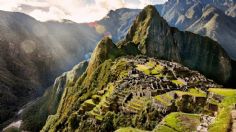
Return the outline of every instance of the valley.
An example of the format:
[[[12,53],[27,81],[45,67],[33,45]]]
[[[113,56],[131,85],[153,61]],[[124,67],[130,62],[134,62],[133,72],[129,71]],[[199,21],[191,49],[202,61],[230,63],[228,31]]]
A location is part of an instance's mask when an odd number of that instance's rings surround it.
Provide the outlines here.
[[[78,131],[125,132],[129,131],[134,132],[152,131],[163,132],[178,132],[183,131],[190,132],[194,131],[201,132],[226,132],[235,129],[236,82],[235,41],[236,31],[235,8],[235,2],[230,0],[218,1],[169,0],[168,2],[154,6],[150,5],[141,10],[124,8],[110,11],[103,19],[88,23],[76,23],[69,20],[40,22],[22,13],[0,11],[0,69],[0,129],[6,132],[19,131],[45,132],[50,131]]]

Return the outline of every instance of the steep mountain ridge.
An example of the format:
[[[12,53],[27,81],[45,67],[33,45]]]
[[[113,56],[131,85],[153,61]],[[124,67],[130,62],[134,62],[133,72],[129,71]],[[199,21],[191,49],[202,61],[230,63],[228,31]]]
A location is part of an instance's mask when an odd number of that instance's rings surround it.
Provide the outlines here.
[[[226,0],[222,1],[214,1],[210,0],[208,1],[196,0],[198,1],[188,0],[177,1],[175,0],[170,0],[164,4],[158,5],[155,6],[160,14],[168,23],[170,25],[184,31],[189,31],[206,36],[207,36],[221,44],[221,46],[225,49],[232,59],[235,59],[234,49],[234,45],[235,39],[234,41],[235,31],[234,29],[235,25],[235,19],[228,15],[227,14],[231,11],[226,10],[232,10],[230,14],[233,14],[233,9],[235,5],[236,5],[234,1],[230,1]],[[135,17],[141,10],[123,9],[117,9],[119,10],[112,11],[102,20],[97,22],[102,25],[103,25],[113,39],[114,42],[117,42],[119,40],[124,39]],[[208,20],[204,19],[206,14],[210,15],[209,12],[209,7],[214,8],[211,12],[214,14],[218,14],[218,18],[221,20],[215,19],[213,25],[207,24]],[[204,27],[208,27],[211,26],[211,28],[204,28],[204,33],[201,29]],[[225,21],[221,21],[222,17]],[[203,25],[200,27],[197,25]],[[222,26],[216,26],[220,24]],[[120,30],[115,30],[118,28]],[[116,24],[112,23],[115,22]]]
[[[40,130],[43,126],[48,116],[48,115],[55,114],[57,110],[60,101],[65,87],[68,86],[73,85],[80,76],[85,72],[88,65],[88,61],[83,61],[78,64],[79,65],[74,66],[72,70],[69,71],[62,74],[61,76],[57,77],[54,83],[51,87],[47,89],[43,96],[39,99],[23,110],[21,117],[22,122],[20,128],[24,130],[33,131],[40,131]]]
[[[220,47],[218,43],[206,37],[202,37],[189,32],[181,32],[174,28],[169,27],[167,23],[159,14],[153,6],[151,6],[144,9],[137,18],[134,22],[134,24],[131,28],[126,38],[125,42],[131,41],[138,46],[141,53],[149,56],[161,58],[168,60],[172,60],[178,62],[201,72],[205,75],[221,83],[226,83],[230,80],[231,74],[231,61],[226,52]]]
[[[187,29],[188,31],[192,31],[195,33],[208,36],[211,36],[211,38],[224,45],[222,45],[222,46],[233,59],[235,59],[235,55],[236,46],[235,44],[236,40],[234,36],[236,35],[236,30],[235,23],[236,23],[235,19],[229,17],[219,10],[211,6],[207,6],[204,10],[203,12],[204,12],[200,18],[189,27]],[[221,20],[223,19],[224,21]]]
[[[189,31],[209,37],[220,43],[223,48],[227,51],[231,58],[235,60],[236,56],[234,52],[235,50],[235,37],[234,37],[236,33],[235,28],[235,20],[232,16],[228,15],[227,10],[231,10],[230,14],[234,14],[233,10],[236,3],[235,1],[225,0],[220,1],[208,0],[210,1],[200,0],[195,1],[193,0],[184,0],[178,1],[174,0],[170,0],[162,5],[156,6],[161,15],[171,26],[176,27],[184,31]],[[213,13],[216,16],[212,16]],[[223,18],[226,21],[222,21]]]
[[[24,14],[23,13],[0,11],[0,35],[2,51],[0,57],[1,65],[0,67],[4,76],[0,78],[1,86],[1,93],[4,97],[0,99],[4,101],[1,105],[1,112],[6,113],[6,109],[10,114],[0,114],[0,124],[4,123],[4,127],[8,122],[4,122],[13,116],[14,116],[14,112],[21,106],[30,100],[30,98],[40,95],[48,87],[53,84],[54,79],[63,72],[69,69],[79,62],[90,57],[90,52],[94,50],[97,42],[104,36],[113,36],[113,39],[117,41],[122,38],[123,38],[136,15],[138,10],[133,10],[123,8],[125,9],[119,9],[110,13],[106,17],[99,21],[91,23],[85,23],[79,24],[71,21],[65,20],[62,22],[51,21],[45,22],[40,22],[31,17]],[[20,88],[22,92],[16,92],[18,88],[16,85],[27,84]],[[28,77],[26,80],[19,79],[15,81],[19,76]],[[13,87],[13,83],[9,84],[13,81],[17,83]],[[28,95],[23,94],[24,91],[29,91],[24,93],[28,93]],[[19,99],[21,96],[26,98],[22,99]],[[112,24],[116,21],[116,25]],[[9,101],[5,101],[6,97]],[[14,106],[10,104],[14,102]],[[113,15],[118,17],[112,17]],[[17,60],[23,60],[21,62]],[[17,68],[17,71],[13,70]]]
[[[148,6],[139,14],[124,41],[119,42],[117,47],[110,38],[105,38],[98,44],[93,53],[91,60],[85,73],[72,85],[66,86],[57,111],[56,115],[50,115],[45,125],[41,131],[108,131],[113,131],[120,128],[132,126],[144,130],[154,130],[165,129],[161,126],[157,125],[165,116],[172,112],[177,112],[198,113],[197,116],[202,112],[204,112],[206,104],[210,104],[207,100],[212,98],[206,94],[209,88],[221,86],[206,78],[198,72],[189,70],[189,69],[179,64],[162,60],[158,60],[152,57],[171,59],[183,59],[182,53],[189,57],[189,53],[179,51],[181,48],[180,41],[195,49],[207,48],[198,46],[203,42],[208,48],[212,48],[218,52],[206,52],[209,56],[222,58],[221,61],[225,61],[230,64],[230,59],[221,47],[216,42],[204,37],[187,32],[181,32],[174,28],[169,27],[165,20],[161,18],[153,6]],[[169,46],[171,50],[169,56],[158,56],[158,52],[155,52],[158,46]],[[144,56],[140,55],[132,56],[125,52],[125,47],[132,45],[137,48]],[[187,128],[196,131],[198,123],[194,124]],[[194,39],[199,40],[199,45],[187,41]],[[224,66],[217,61],[213,62],[221,68]],[[213,113],[215,110],[207,108],[209,113]],[[178,57],[173,58],[176,51]],[[198,51],[195,55],[203,54]],[[175,130],[180,129],[185,129],[181,126]],[[214,69],[216,71],[222,69]],[[157,40],[156,38],[162,38]],[[173,131],[176,129],[170,129]]]

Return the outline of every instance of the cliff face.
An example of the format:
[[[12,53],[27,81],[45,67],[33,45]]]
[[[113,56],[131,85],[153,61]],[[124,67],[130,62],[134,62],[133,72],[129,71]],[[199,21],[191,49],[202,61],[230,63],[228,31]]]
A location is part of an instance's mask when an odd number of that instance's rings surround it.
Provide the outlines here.
[[[133,26],[131,27],[124,43],[131,41],[138,46],[141,53],[149,56],[161,58],[168,60],[172,60],[180,63],[191,68],[199,71],[209,77],[221,83],[227,83],[231,76],[231,61],[224,49],[220,47],[218,43],[206,37],[202,37],[198,35],[188,32],[181,32],[175,28],[169,27],[167,23],[159,14],[153,6],[148,6],[142,11],[135,21]]]
[[[45,123],[48,116],[56,113],[57,109],[63,93],[66,86],[72,86],[78,79],[86,70],[88,65],[88,61],[83,61],[77,65],[71,70],[67,72],[64,73],[55,80],[54,85],[47,89],[47,90],[44,95],[32,104],[26,108],[24,110],[22,114],[22,123],[21,128],[22,130],[33,131],[38,131],[42,128]]]
[[[233,36],[236,36],[236,25],[235,27],[236,20],[233,18],[226,15],[221,11],[213,6],[207,5],[209,6],[206,6],[201,17],[200,17],[190,26],[185,30],[190,31],[191,31],[195,33],[208,36],[215,40],[222,45],[222,46],[231,58],[234,59],[236,58],[235,53],[236,48],[235,41],[236,43],[236,38]]]
[[[235,33],[236,35],[235,26],[234,9],[236,4],[235,1],[225,0],[170,0],[164,4],[156,6],[156,7],[163,18],[167,21],[169,25],[177,28],[183,31],[188,31],[205,36],[207,36],[216,41],[222,46],[231,58],[235,60],[236,56],[235,51]]]

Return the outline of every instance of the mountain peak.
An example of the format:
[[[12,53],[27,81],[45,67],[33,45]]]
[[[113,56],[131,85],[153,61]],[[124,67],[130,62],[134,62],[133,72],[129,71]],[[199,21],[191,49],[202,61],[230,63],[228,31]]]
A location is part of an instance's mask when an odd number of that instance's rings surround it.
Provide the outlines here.
[[[210,78],[214,79],[220,83],[224,83],[228,81],[231,75],[231,68],[230,59],[224,50],[218,43],[208,38],[188,32],[182,32],[175,28],[169,26],[165,20],[161,17],[157,11],[154,6],[147,6],[138,16],[134,22],[127,35],[126,38],[122,44],[123,45],[126,43],[131,42],[138,47],[138,49],[141,53],[150,57],[156,57],[167,60],[181,63],[191,68],[199,71],[203,73]],[[218,77],[221,76],[221,78]]]
[[[151,5],[149,5],[145,7],[142,12],[145,12],[153,14],[159,14],[156,9],[155,6]]]
[[[137,21],[141,22],[142,21],[151,22],[151,20],[156,19],[159,21],[157,22],[163,22],[167,24],[167,22],[161,17],[159,13],[155,7],[156,6],[151,5],[146,6],[144,9],[143,9],[139,15],[136,20]]]
[[[112,41],[111,38],[107,37],[104,37],[98,44],[93,53],[90,60],[88,67],[88,74],[92,73],[98,66],[106,60],[110,59],[114,59],[120,55],[121,54],[119,49],[117,47]]]
[[[154,6],[150,5],[147,5],[143,10],[137,17],[130,29],[126,37],[126,42],[131,41],[135,44],[139,45],[139,50],[140,50],[142,54],[146,54],[147,52],[145,44],[147,43],[147,37],[151,35],[150,34],[149,30],[153,29],[155,26],[158,30],[158,32],[165,32],[169,28],[167,23],[160,15]]]

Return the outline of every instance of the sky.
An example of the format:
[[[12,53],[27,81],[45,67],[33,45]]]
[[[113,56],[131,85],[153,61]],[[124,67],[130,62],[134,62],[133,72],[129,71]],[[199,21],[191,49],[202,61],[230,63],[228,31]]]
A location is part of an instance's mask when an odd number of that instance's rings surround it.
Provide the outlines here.
[[[167,0],[0,0],[0,10],[8,11],[21,12],[22,12],[31,16],[40,21],[44,21],[53,20],[60,21],[64,19],[66,19],[74,21],[79,23],[86,22],[90,22],[101,19],[102,18],[110,11],[108,10],[114,10],[120,8],[126,7],[127,8],[138,8],[140,9],[150,4],[154,5],[155,4],[160,4],[165,2]]]

